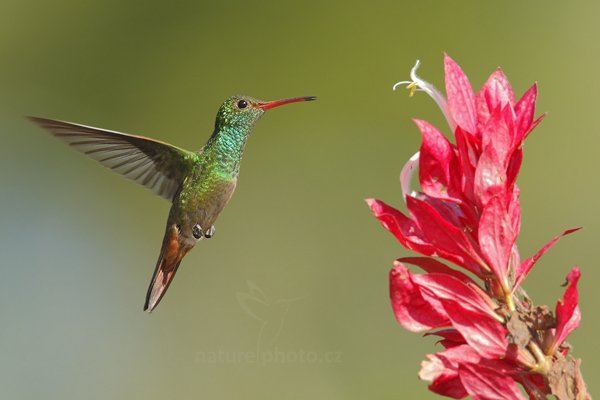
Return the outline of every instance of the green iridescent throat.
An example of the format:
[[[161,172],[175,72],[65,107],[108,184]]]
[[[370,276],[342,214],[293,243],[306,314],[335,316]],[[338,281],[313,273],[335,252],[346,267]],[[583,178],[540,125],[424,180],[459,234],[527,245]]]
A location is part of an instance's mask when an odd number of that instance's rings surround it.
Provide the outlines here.
[[[206,144],[202,152],[203,157],[207,167],[213,169],[222,175],[233,178],[238,175],[245,145],[251,128],[241,127],[224,127],[214,133]]]

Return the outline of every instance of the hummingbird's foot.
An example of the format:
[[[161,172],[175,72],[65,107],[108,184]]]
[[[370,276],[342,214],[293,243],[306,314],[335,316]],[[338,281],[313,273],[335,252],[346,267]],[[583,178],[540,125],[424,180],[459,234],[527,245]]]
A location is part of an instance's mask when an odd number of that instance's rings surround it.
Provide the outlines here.
[[[215,231],[216,230],[214,225],[212,225],[204,234],[204,235],[206,238],[210,238],[214,235]]]
[[[197,239],[200,240],[204,235],[204,233],[201,226],[199,224],[195,224],[192,229],[193,236]]]
[[[214,225],[205,231],[204,231],[200,225],[201,224],[195,224],[192,229],[193,236],[197,239],[199,240],[204,237],[208,239],[209,238],[210,238],[214,235],[215,231],[215,229]]]

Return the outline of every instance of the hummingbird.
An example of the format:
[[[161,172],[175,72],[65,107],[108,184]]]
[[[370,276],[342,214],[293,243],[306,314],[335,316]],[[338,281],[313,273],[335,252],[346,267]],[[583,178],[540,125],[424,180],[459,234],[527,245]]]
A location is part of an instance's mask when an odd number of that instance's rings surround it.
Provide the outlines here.
[[[297,97],[271,101],[261,101],[248,96],[238,95],[227,98],[218,110],[213,133],[201,150],[193,152],[150,138],[107,130],[74,123],[38,117],[28,117],[33,121],[77,150],[85,154],[118,173],[150,189],[172,203],[160,252],[145,300],[144,311],[151,312],[159,303],[166,292],[184,256],[201,240],[211,238],[215,232],[215,222],[232,196],[235,189],[246,142],[255,124],[267,110],[291,103],[316,100],[314,96]]]

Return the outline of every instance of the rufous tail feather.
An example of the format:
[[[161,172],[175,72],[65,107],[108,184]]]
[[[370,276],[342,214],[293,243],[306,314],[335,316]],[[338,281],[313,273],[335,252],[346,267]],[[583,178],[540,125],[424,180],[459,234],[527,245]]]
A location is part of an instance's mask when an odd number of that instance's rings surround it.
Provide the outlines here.
[[[144,307],[144,311],[151,311],[158,305],[172,281],[175,274],[180,263],[183,258],[192,247],[185,244],[183,239],[176,225],[168,225],[164,238],[159,258],[148,290]]]

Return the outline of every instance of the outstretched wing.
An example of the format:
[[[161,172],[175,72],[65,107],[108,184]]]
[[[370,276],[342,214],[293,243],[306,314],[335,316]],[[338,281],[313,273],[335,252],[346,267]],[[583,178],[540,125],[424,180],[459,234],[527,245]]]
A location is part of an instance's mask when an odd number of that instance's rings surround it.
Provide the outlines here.
[[[126,134],[68,122],[36,117],[30,117],[30,119],[49,131],[54,135],[79,151],[98,161],[103,165],[151,189],[160,196],[172,201],[185,176],[193,167],[197,158],[196,154],[162,142],[140,136]]]

